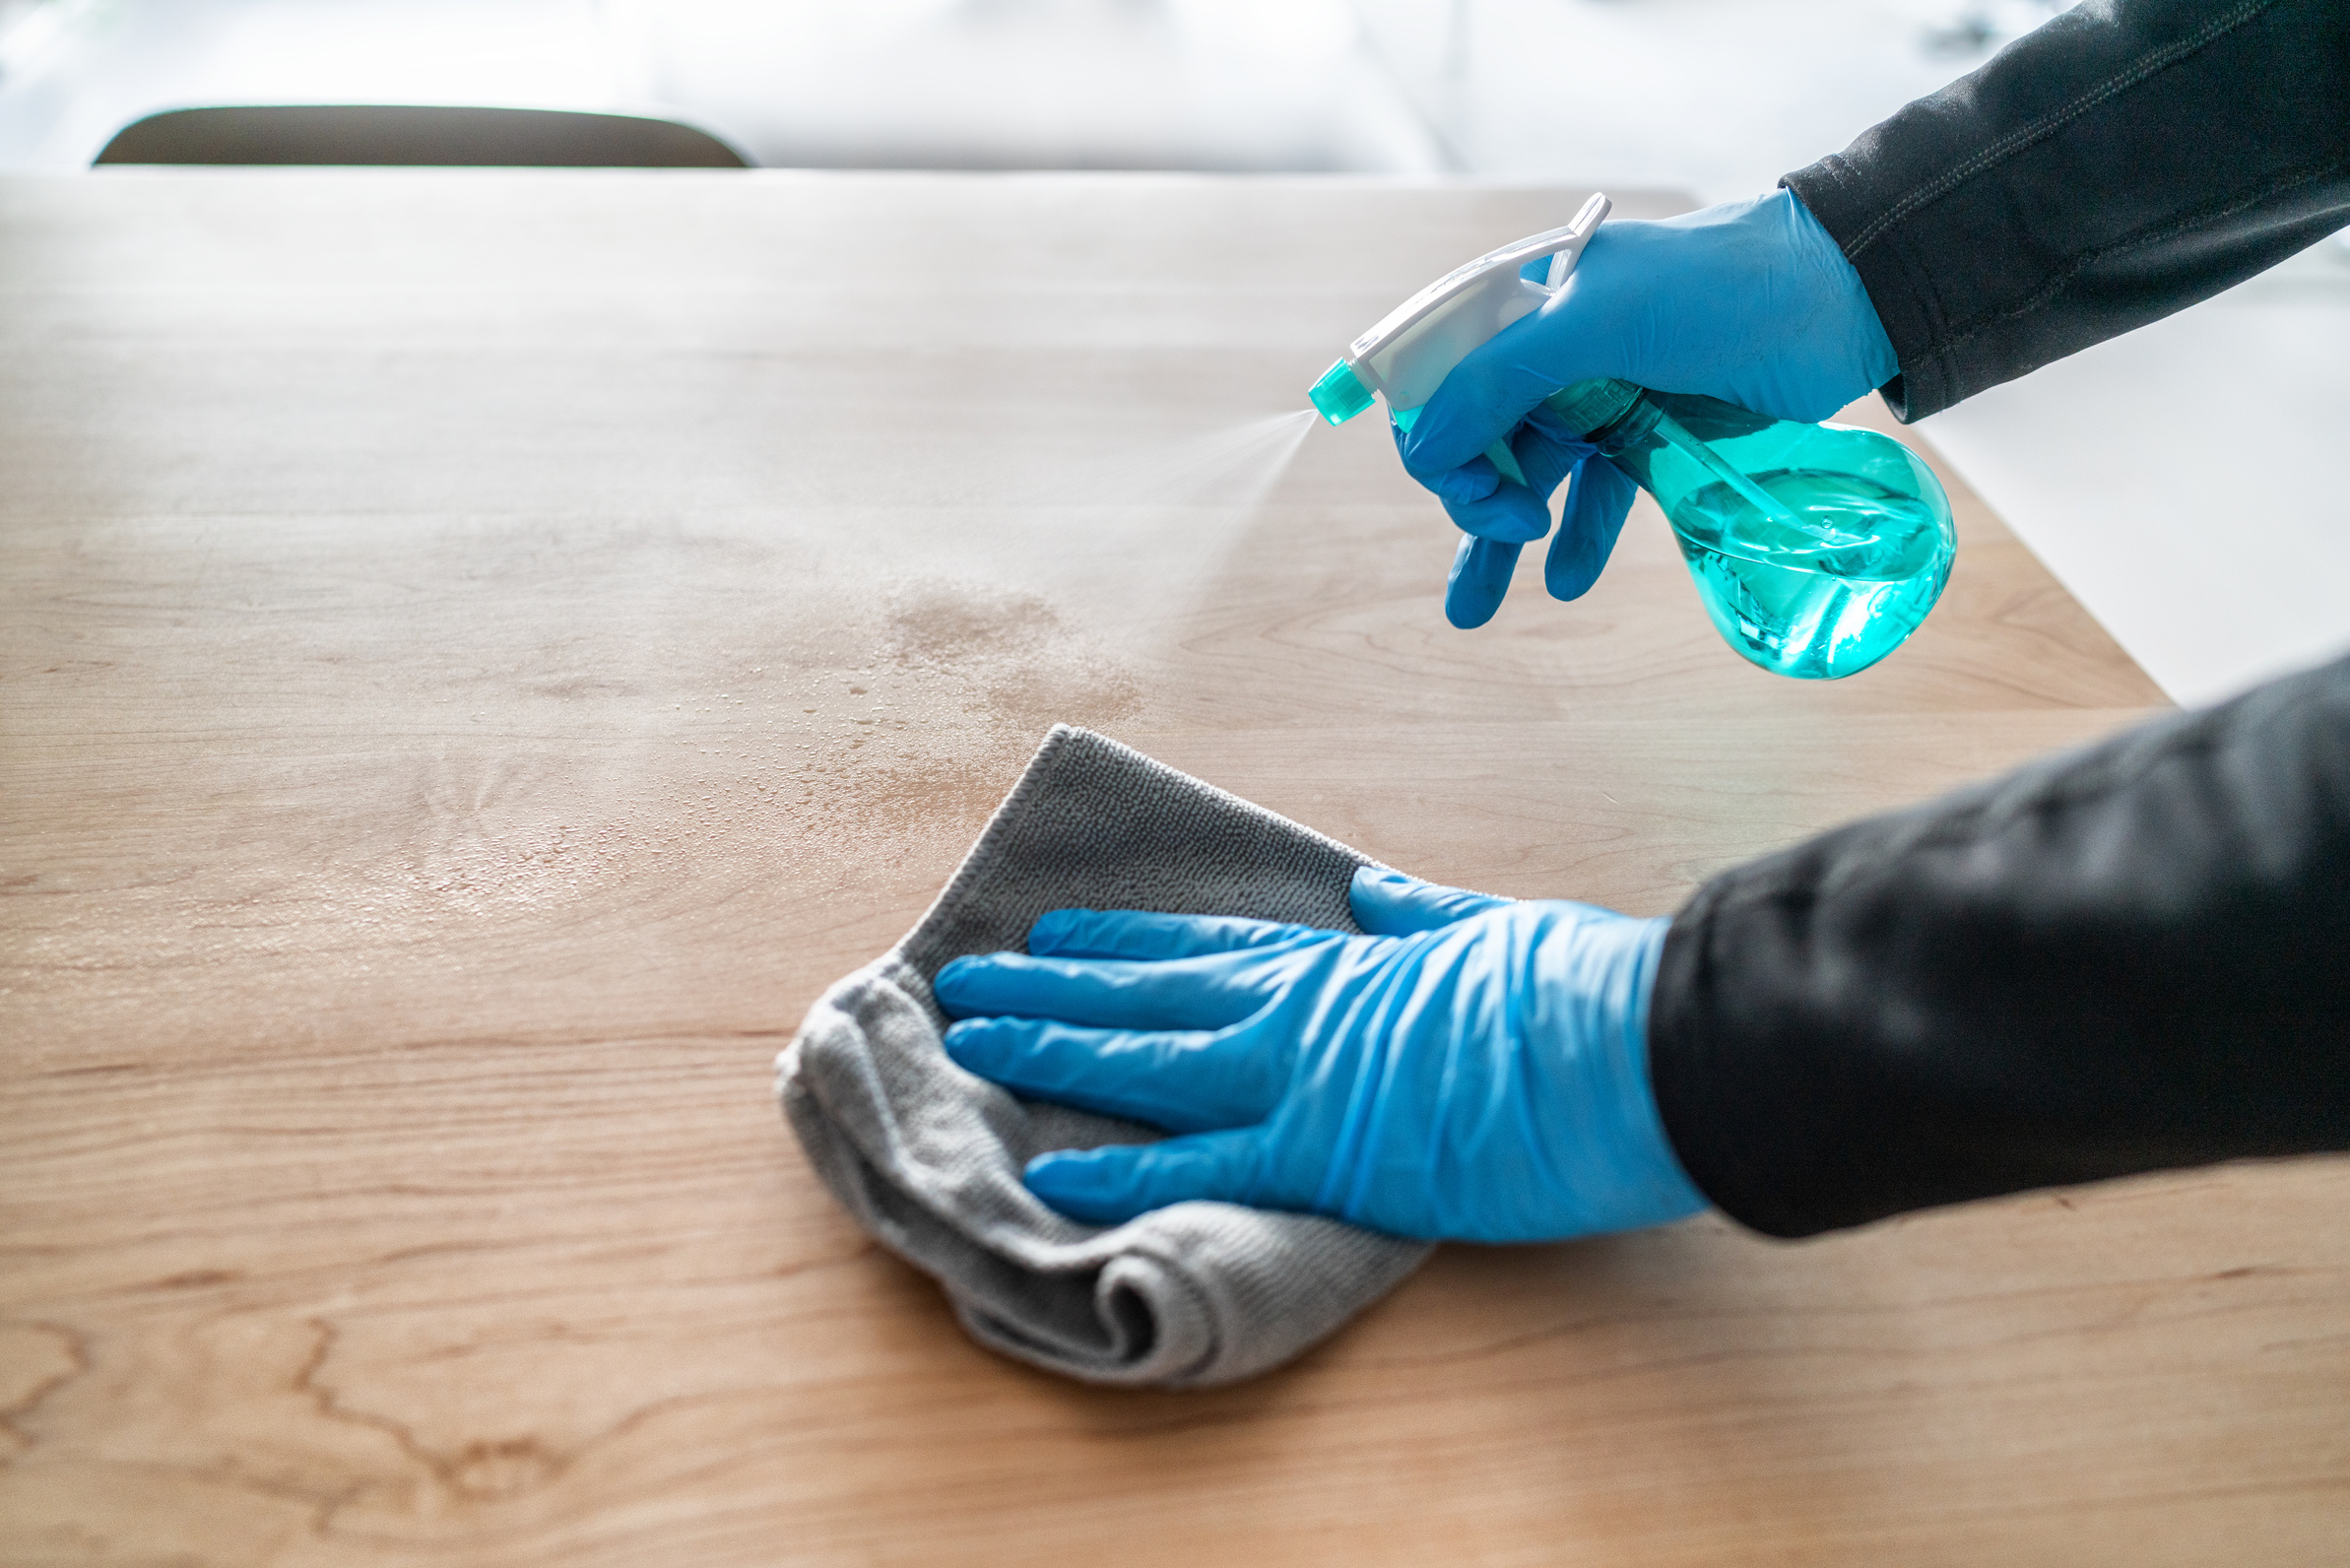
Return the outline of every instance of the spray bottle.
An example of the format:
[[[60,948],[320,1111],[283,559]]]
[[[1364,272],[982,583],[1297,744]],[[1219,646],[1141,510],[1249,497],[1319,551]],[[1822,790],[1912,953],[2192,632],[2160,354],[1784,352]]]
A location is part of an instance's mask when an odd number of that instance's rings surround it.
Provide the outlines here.
[[[1546,399],[1548,406],[1662,504],[1711,619],[1730,647],[1766,671],[1805,679],[1836,679],[1863,670],[1893,651],[1923,621],[1943,591],[1956,541],[1947,498],[1931,472],[1902,444],[1869,429],[1770,419],[1710,397],[1654,392],[1622,380],[1600,378],[1573,383]],[[1342,424],[1384,397],[1397,424],[1406,429],[1455,363],[1502,329],[1538,308],[1563,285],[1611,204],[1596,194],[1568,226],[1523,239],[1459,267],[1420,291],[1354,342],[1311,391],[1312,404],[1330,424]],[[1506,479],[1524,481],[1504,442],[1485,452]],[[1548,269],[1540,285],[1521,276],[1522,268],[1547,256]]]

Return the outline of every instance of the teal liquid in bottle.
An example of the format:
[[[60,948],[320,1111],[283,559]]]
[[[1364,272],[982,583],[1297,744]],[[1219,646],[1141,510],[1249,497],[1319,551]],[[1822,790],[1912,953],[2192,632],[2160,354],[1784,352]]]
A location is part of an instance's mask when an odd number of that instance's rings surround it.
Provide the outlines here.
[[[1902,444],[1871,430],[1774,420],[1711,398],[1649,391],[1620,380],[1597,379],[1572,384],[1549,398],[1548,405],[1662,504],[1709,616],[1730,647],[1766,671],[1801,679],[1839,679],[1864,670],[1888,655],[1922,622],[1942,592],[1954,557],[1955,538],[1947,497],[1930,471]]]

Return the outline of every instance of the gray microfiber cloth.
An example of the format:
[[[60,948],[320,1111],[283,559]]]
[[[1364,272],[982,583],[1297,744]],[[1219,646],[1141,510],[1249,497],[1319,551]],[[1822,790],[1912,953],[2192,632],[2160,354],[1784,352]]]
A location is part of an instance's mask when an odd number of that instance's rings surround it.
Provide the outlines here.
[[[826,1186],[866,1230],[943,1284],[967,1332],[987,1346],[1060,1373],[1108,1385],[1198,1387],[1231,1382],[1273,1368],[1324,1338],[1403,1278],[1429,1249],[1328,1219],[1205,1202],[1180,1203],[1108,1230],[1065,1218],[1025,1191],[1019,1175],[1028,1158],[1048,1150],[1149,1141],[1154,1130],[1094,1114],[1022,1100],[953,1065],[941,1046],[947,1019],[933,999],[930,978],[955,955],[1023,948],[1033,920],[1059,906],[1243,915],[1355,932],[1347,897],[1352,871],[1372,862],[1346,847],[1085,730],[1057,725],[931,910],[897,947],[827,990],[777,1062],[778,1092],[786,1116]]]

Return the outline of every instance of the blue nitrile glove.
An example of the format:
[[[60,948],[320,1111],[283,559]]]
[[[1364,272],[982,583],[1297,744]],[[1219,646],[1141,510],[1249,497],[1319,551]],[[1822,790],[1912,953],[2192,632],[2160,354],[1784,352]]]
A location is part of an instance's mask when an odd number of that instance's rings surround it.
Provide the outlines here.
[[[1437,494],[1458,526],[1486,545],[1457,556],[1446,612],[1456,625],[1478,625],[1496,610],[1518,548],[1548,533],[1547,496],[1580,457],[1575,438],[1540,403],[1573,381],[1607,375],[1663,391],[1704,394],[1778,418],[1820,421],[1898,374],[1897,358],[1855,269],[1792,191],[1782,189],[1755,200],[1727,204],[1666,221],[1613,221],[1599,229],[1558,295],[1473,351],[1457,364],[1397,442],[1407,471]],[[1635,488],[1601,461],[1581,467],[1545,577],[1552,594],[1571,599],[1590,587],[1610,553]],[[1505,482],[1483,451],[1505,436],[1529,483]]]
[[[1161,1143],[1041,1154],[1026,1167],[1028,1188],[1065,1214],[1103,1225],[1189,1199],[1329,1214],[1402,1236],[1506,1242],[1559,1239],[1668,1222],[1706,1207],[1672,1154],[1648,1083],[1645,1032],[1651,987],[1666,925],[1571,902],[1514,902],[1420,882],[1392,871],[1357,872],[1350,900],[1364,937],[1246,919],[1059,909],[1035,922],[1027,954],[957,958],[939,972],[934,992],[951,1015],[946,1049],[959,1065],[1021,1093],[1156,1125],[1178,1135]]]
[[[1465,534],[1452,564],[1444,607],[1449,622],[1466,630],[1484,624],[1497,611],[1510,584],[1522,548],[1549,531],[1548,496],[1571,476],[1558,532],[1545,558],[1545,586],[1552,596],[1568,602],[1582,596],[1595,582],[1613,548],[1638,489],[1629,477],[1602,458],[1546,406],[1536,405],[1509,434],[1509,448],[1523,474],[1523,485],[1500,476],[1491,460],[1482,455],[1428,482]],[[1405,449],[1406,433],[1399,426],[1394,429],[1400,452]]]

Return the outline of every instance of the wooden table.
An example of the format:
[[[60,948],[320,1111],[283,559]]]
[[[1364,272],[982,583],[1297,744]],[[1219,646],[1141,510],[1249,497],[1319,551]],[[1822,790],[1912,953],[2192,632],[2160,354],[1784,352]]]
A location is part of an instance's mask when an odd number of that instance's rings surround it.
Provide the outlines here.
[[[932,1285],[865,1241],[822,1194],[772,1110],[767,1065],[816,992],[910,925],[1052,720],[1086,723],[1424,876],[1665,912],[1716,867],[2128,721],[2159,693],[1952,475],[1964,549],[1942,608],[1886,667],[1832,687],[1765,677],[1720,645],[1654,512],[1638,513],[1602,585],[1574,607],[1523,587],[1490,628],[1464,635],[1438,614],[1452,531],[1395,465],[1379,420],[1315,431],[1261,508],[1177,484],[1239,424],[1288,410],[1348,336],[1451,262],[1572,214],[1581,192],[1336,180],[279,171],[0,182],[0,1560],[30,1564],[1836,1563],[2339,1562],[2350,1535],[2350,1177],[2337,1162],[2219,1170],[1936,1212],[1791,1247],[1712,1219],[1582,1246],[1446,1252],[1388,1302],[1291,1370],[1215,1394],[1108,1394],[1006,1364],[961,1338]]]

